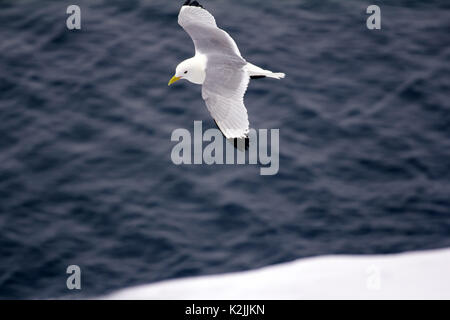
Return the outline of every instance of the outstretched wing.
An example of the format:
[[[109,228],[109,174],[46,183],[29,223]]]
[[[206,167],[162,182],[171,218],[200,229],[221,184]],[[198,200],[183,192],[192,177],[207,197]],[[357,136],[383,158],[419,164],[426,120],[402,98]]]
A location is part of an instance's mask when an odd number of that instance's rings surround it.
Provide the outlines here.
[[[224,31],[217,27],[214,17],[196,2],[188,0],[182,7],[179,14],[178,22],[190,36],[194,42],[196,53],[201,53],[207,57],[206,75],[202,90],[202,96],[206,103],[207,107],[218,126],[226,138],[243,138],[247,136],[249,129],[248,115],[244,103],[244,97],[249,81],[249,75],[243,68],[247,63],[242,57],[234,40]]]
[[[249,77],[246,71],[242,68],[243,64],[239,59],[223,60],[223,56],[213,56],[208,59],[206,73],[206,77],[202,87],[202,96],[206,104],[209,111],[220,129],[227,139],[234,138],[246,138],[249,131],[249,124],[247,111],[244,102],[244,97],[249,81]]]
[[[242,59],[240,52],[234,40],[222,29],[218,28],[214,17],[197,2],[188,0],[181,8],[178,18],[178,23],[189,35],[193,40],[196,52],[208,55],[216,52],[220,52],[224,54],[236,56]]]

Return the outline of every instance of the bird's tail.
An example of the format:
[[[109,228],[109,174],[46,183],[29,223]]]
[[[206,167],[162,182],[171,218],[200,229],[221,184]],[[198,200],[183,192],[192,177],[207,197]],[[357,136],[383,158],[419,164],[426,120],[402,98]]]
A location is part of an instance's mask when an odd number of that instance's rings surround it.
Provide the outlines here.
[[[285,77],[285,73],[275,73],[269,70],[265,70],[250,63],[246,63],[248,64],[245,67],[245,68],[251,78],[254,79],[263,78],[268,77],[277,79],[281,79]]]
[[[272,72],[266,75],[266,76],[271,78],[280,79],[285,78],[285,73],[274,73]]]

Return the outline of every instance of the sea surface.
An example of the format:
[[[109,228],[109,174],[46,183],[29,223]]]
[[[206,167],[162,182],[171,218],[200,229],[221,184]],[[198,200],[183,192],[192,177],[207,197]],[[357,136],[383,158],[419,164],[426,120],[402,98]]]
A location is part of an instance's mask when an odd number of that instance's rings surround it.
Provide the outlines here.
[[[284,80],[264,79],[251,81],[245,100],[252,128],[280,128],[280,168],[277,175],[261,176],[257,165],[173,165],[170,155],[175,142],[170,141],[173,130],[184,127],[192,132],[194,120],[202,120],[204,129],[216,127],[202,100],[200,87],[182,80],[168,88],[167,84],[179,62],[194,55],[192,40],[176,22],[181,1],[145,0],[80,0],[74,1],[0,0],[0,299],[91,298],[124,287],[175,278],[248,270],[305,257],[330,254],[382,254],[450,247],[450,6],[448,1],[262,0],[200,0],[236,41],[244,58],[259,66],[288,75]],[[366,29],[366,7],[377,3],[381,8],[381,30]],[[73,3],[81,7],[81,30],[66,29],[66,8]],[[80,266],[82,290],[67,290],[67,266]]]

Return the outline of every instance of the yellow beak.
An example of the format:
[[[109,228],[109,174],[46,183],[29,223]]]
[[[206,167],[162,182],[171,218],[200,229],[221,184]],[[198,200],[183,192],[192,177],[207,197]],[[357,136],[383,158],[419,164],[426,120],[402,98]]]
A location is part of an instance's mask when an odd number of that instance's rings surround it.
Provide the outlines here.
[[[168,86],[169,86],[175,82],[181,79],[181,77],[173,76],[170,80],[168,84]]]

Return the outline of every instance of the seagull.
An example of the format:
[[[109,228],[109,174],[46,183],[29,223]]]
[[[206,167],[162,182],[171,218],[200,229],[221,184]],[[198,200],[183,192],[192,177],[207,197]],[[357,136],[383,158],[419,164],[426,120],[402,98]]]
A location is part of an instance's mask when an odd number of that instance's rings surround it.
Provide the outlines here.
[[[244,102],[244,98],[250,79],[257,79],[266,77],[280,79],[285,77],[285,73],[274,73],[247,62],[242,56],[235,42],[228,33],[218,27],[214,17],[196,1],[187,0],[180,9],[178,20],[179,25],[187,32],[194,42],[195,50],[195,56],[178,64],[175,74],[169,81],[168,86],[181,79],[186,79],[192,83],[202,85],[202,97],[210,113],[219,129],[227,139],[248,139],[249,127],[248,115]]]

